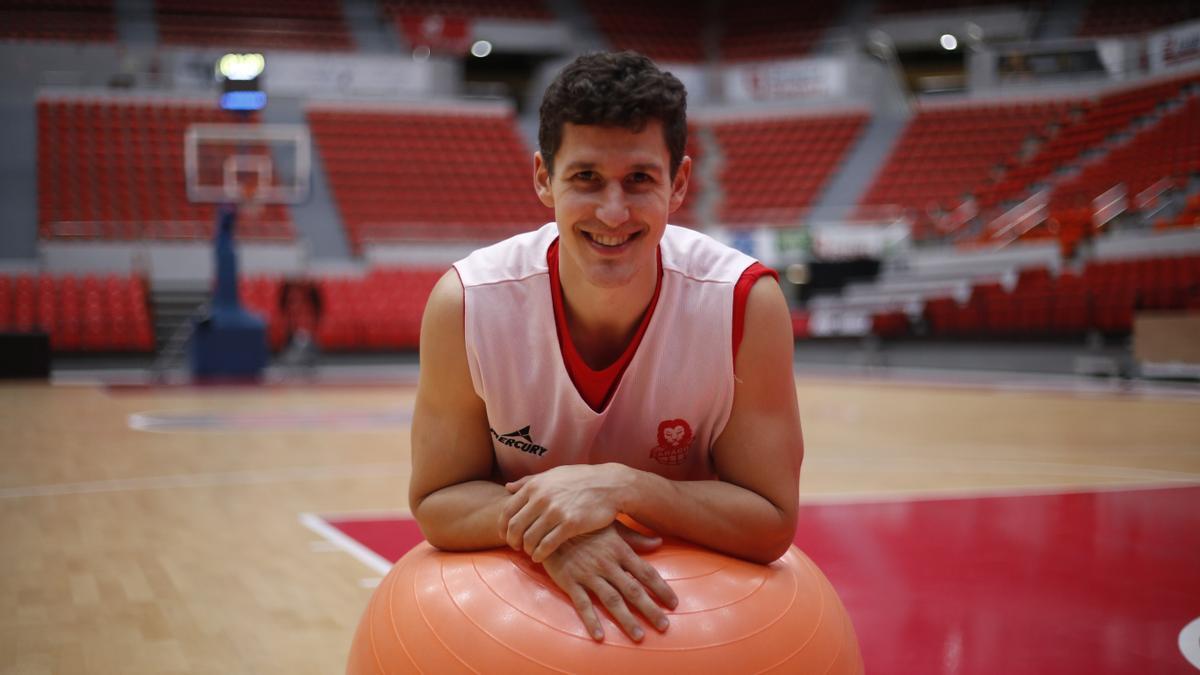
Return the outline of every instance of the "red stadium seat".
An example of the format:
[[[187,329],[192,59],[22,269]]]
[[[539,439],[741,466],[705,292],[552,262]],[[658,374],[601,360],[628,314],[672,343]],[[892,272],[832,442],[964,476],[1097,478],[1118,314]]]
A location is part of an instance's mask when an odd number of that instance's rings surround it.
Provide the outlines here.
[[[308,119],[328,174],[332,191],[353,247],[358,251],[366,242],[413,239],[497,239],[517,232],[530,230],[552,218],[552,213],[537,200],[530,183],[530,151],[518,135],[512,114],[482,114],[466,110],[443,113],[309,108]],[[490,157],[487,164],[476,161],[479,156]]]
[[[866,113],[843,114],[732,121],[714,124],[713,129],[725,159],[720,175],[724,198],[718,218],[728,223],[792,223],[811,206],[866,123]]]
[[[207,104],[158,102],[113,99],[95,100],[43,99],[38,102],[39,164],[39,231],[41,238],[121,239],[211,239],[216,216],[215,206],[189,203],[186,192],[181,143],[188,124],[200,122],[233,122],[237,120]],[[269,204],[255,221],[245,220],[238,237],[254,240],[290,240],[295,237],[286,207]]]

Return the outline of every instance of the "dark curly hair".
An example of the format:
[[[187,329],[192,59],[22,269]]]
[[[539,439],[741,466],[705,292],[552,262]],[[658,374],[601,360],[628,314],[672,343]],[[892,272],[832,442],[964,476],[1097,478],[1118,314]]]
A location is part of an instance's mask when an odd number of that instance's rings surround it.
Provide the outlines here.
[[[658,68],[649,58],[632,51],[599,53],[580,56],[562,70],[546,90],[541,104],[538,138],[541,154],[549,172],[553,175],[555,154],[561,146],[564,123],[621,127],[636,132],[641,131],[649,120],[660,119],[670,158],[670,174],[673,179],[683,157],[687,139],[686,104],[686,89],[675,76]]]

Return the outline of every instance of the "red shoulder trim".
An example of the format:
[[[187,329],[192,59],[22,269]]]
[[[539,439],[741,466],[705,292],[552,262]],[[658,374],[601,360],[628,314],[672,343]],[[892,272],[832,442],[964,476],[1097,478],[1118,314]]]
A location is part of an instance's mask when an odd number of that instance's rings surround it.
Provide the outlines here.
[[[739,348],[744,335],[744,322],[749,293],[756,282],[764,276],[769,275],[773,277],[778,281],[778,273],[756,261],[749,266],[742,274],[735,286],[734,292],[733,315],[733,357],[736,361]]]

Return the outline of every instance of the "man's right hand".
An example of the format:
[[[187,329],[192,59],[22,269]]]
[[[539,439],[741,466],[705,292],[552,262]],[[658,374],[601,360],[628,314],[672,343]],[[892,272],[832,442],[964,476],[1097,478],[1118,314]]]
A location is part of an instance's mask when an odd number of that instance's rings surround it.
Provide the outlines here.
[[[672,609],[677,606],[678,600],[674,592],[653,567],[637,554],[657,549],[661,544],[661,538],[645,536],[617,522],[602,529],[575,537],[564,543],[544,561],[543,566],[554,581],[570,598],[590,635],[597,641],[603,640],[604,634],[593,599],[598,599],[632,640],[641,641],[645,635],[640,621],[634,614],[634,609],[644,617],[659,631],[665,631],[669,623],[662,606]]]

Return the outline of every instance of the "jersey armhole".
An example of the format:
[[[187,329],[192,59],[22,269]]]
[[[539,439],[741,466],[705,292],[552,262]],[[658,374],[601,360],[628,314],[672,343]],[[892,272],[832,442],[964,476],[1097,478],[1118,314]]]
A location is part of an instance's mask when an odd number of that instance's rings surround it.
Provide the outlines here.
[[[744,336],[746,307],[750,292],[756,282],[761,278],[768,275],[778,280],[778,274],[773,270],[756,261],[743,271],[734,288],[732,340],[733,357],[735,362],[741,342]]]

